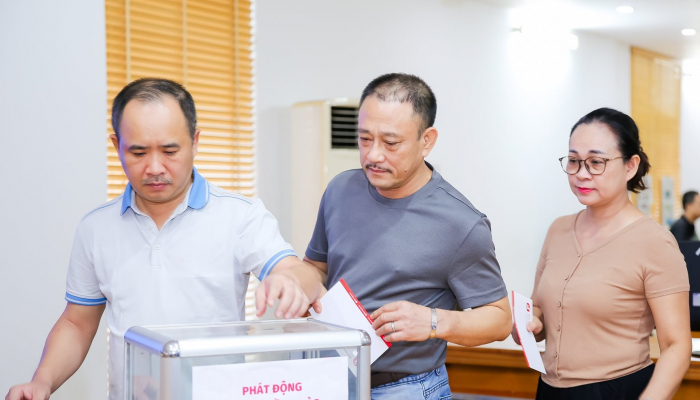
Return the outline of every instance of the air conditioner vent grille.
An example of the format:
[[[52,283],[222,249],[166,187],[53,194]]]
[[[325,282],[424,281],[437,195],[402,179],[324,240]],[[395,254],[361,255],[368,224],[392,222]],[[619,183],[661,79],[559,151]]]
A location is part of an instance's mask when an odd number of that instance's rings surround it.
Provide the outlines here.
[[[331,148],[358,149],[357,138],[357,122],[358,108],[349,106],[331,106]]]

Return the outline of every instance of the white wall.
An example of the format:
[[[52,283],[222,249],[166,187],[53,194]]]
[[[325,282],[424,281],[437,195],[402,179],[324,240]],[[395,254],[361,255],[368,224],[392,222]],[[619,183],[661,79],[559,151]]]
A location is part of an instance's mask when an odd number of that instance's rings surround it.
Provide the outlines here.
[[[695,60],[684,63],[684,75],[681,82],[681,126],[680,133],[681,193],[691,190],[700,191],[700,60]],[[696,231],[700,232],[700,220],[696,222]]]
[[[2,124],[0,147],[0,170],[3,174],[0,192],[0,291],[3,299],[0,308],[0,397],[4,397],[10,386],[30,380],[39,360],[46,336],[65,306],[65,281],[68,259],[76,226],[86,212],[106,200],[105,128],[106,80],[104,2],[92,0],[75,0],[68,2],[45,0],[20,1],[0,0],[0,120]],[[103,326],[84,365],[73,378],[53,396],[51,400],[104,399],[107,393],[106,360],[106,336]]]
[[[388,72],[408,72],[422,77],[433,88],[438,100],[437,128],[440,134],[436,147],[429,158],[445,178],[491,219],[497,252],[507,286],[528,295],[531,291],[537,259],[548,226],[558,216],[575,212],[581,207],[569,189],[565,175],[559,168],[557,159],[567,153],[568,133],[572,125],[586,113],[598,107],[607,106],[630,112],[629,46],[596,36],[579,34],[580,45],[577,51],[530,51],[512,42],[507,10],[472,1],[372,0],[334,1],[292,0],[281,2],[262,0],[256,3],[256,63],[259,195],[279,220],[283,234],[289,234],[290,208],[289,161],[290,107],[294,102],[339,97],[357,97],[371,79]]]

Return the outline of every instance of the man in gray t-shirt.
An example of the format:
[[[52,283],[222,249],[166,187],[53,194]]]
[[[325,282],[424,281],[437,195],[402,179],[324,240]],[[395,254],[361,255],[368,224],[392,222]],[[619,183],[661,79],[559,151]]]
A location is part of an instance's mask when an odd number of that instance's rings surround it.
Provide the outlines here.
[[[511,331],[511,319],[506,290],[496,258],[488,219],[424,160],[438,139],[435,127],[436,101],[430,87],[417,77],[403,74],[387,74],[372,81],[363,92],[359,111],[358,136],[362,169],[344,172],[330,182],[322,199],[313,236],[306,252],[305,260],[317,267],[326,278],[326,287],[331,287],[343,277],[375,321],[374,328],[393,346],[372,365],[372,399],[415,398],[441,398],[450,394],[445,367],[446,341],[472,346],[505,339]],[[467,312],[454,311],[457,304],[464,309],[473,309]]]

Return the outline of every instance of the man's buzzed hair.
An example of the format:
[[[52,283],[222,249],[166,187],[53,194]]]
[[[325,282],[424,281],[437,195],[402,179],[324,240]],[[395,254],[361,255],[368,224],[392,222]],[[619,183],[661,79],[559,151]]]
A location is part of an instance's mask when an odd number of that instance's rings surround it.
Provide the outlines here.
[[[435,96],[431,89],[423,80],[416,76],[408,74],[398,73],[389,73],[381,76],[371,81],[363,91],[360,101],[360,108],[366,98],[370,96],[375,96],[380,100],[388,102],[398,102],[403,103],[410,102],[413,108],[413,114],[419,116],[422,122],[419,127],[419,138],[425,130],[433,126],[435,121],[437,109],[437,105]]]
[[[112,113],[112,126],[118,140],[120,124],[124,110],[129,101],[136,99],[145,102],[151,102],[160,101],[164,95],[170,95],[177,100],[186,119],[190,136],[193,140],[196,130],[197,119],[194,101],[191,95],[183,86],[176,82],[170,80],[159,78],[143,78],[134,81],[125,86],[115,98],[113,102]]]
[[[682,197],[682,206],[684,210],[688,207],[687,206],[695,201],[696,196],[698,196],[698,192],[696,191],[687,191]]]

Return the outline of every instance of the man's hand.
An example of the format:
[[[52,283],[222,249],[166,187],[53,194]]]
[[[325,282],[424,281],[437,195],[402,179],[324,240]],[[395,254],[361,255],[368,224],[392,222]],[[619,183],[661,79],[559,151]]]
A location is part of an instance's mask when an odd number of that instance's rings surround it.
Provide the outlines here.
[[[328,291],[325,287],[321,286],[321,291],[317,300],[311,305],[316,313],[320,313],[322,312],[322,308],[321,299]]]
[[[429,308],[405,301],[400,301],[386,304],[372,313],[371,317],[374,321],[373,327],[376,331],[377,335],[384,335],[384,339],[388,342],[407,341],[423,341],[429,338],[431,330],[431,312]],[[392,331],[392,321],[394,329]]]
[[[32,382],[12,387],[6,396],[4,400],[48,400],[52,390],[57,390],[80,366],[87,354],[100,322],[101,317],[105,309],[106,305],[87,306],[68,303],[63,313],[54,326],[48,336],[40,364],[35,373]]]
[[[48,400],[51,393],[51,389],[49,385],[38,382],[32,382],[15,386],[11,388],[5,398],[5,400]]]
[[[261,283],[256,292],[256,302],[257,316],[264,314],[267,307],[272,307],[277,300],[281,301],[275,314],[276,318],[295,318],[305,315],[309,308],[309,304],[312,300],[316,313],[321,311],[319,299],[321,295],[325,293],[324,283],[327,269],[324,269],[315,262],[301,262],[296,256],[289,256],[279,261],[270,273]]]
[[[279,304],[275,313],[275,318],[284,318],[288,319],[301,317],[306,313],[309,308],[310,301],[302,289],[298,280],[294,275],[282,272],[274,274],[271,274],[262,281],[256,292],[256,299],[257,317],[261,316],[265,312],[267,307],[272,307],[279,298]]]

